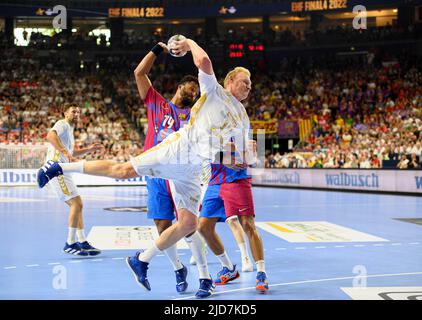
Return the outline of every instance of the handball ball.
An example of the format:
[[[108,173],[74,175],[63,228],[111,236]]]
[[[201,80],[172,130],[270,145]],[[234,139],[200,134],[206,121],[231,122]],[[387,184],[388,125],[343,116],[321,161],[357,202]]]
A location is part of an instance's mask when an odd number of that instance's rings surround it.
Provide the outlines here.
[[[187,51],[180,52],[177,56],[173,51],[173,48],[175,44],[175,41],[180,41],[186,39],[183,35],[173,35],[168,41],[167,46],[169,50],[169,52],[172,56],[177,57],[184,57],[182,56],[186,55]]]

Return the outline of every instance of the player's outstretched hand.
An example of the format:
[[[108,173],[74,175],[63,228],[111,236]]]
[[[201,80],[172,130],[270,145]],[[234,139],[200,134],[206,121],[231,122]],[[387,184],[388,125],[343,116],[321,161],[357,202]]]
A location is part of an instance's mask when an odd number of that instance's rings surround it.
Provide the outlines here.
[[[90,146],[89,148],[91,152],[95,152],[98,151],[102,154],[104,153],[105,149],[104,145],[103,145],[99,143],[95,143],[91,145]]]

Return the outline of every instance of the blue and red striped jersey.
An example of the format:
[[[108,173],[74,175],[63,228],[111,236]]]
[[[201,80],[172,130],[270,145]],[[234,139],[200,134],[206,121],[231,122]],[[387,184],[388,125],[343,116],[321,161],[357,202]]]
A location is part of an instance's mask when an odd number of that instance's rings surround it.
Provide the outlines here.
[[[243,169],[238,171],[231,169],[222,164],[211,164],[211,178],[209,182],[209,185],[216,185],[224,183],[228,183],[232,182],[236,180],[247,179],[251,178],[251,176],[247,174],[247,169]]]
[[[180,108],[164,98],[151,86],[146,95],[144,102],[147,108],[148,123],[148,127],[145,141],[144,150],[145,151],[160,143],[162,141],[170,134],[180,129],[183,125],[189,121],[190,115],[190,108]]]

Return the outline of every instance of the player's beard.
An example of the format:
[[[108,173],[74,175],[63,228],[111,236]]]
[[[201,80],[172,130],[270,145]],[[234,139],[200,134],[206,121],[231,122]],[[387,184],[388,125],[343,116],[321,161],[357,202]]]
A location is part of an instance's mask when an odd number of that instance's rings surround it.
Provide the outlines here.
[[[79,121],[79,119],[77,118],[73,118],[71,121],[71,125],[74,127],[76,127]]]
[[[193,103],[194,102],[194,98],[187,94],[183,94],[182,92],[180,103],[182,107],[187,108],[185,107],[190,107]]]

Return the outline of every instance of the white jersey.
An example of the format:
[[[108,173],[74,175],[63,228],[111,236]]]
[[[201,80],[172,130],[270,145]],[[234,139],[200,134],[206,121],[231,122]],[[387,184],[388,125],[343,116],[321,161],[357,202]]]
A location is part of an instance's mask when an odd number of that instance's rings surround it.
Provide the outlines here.
[[[229,92],[222,87],[218,82],[214,74],[209,75],[199,69],[198,79],[200,86],[201,96],[192,108],[189,123],[178,131],[189,140],[191,149],[198,155],[209,160],[214,161],[218,152],[223,150],[223,146],[233,141],[238,151],[246,151],[245,144],[250,137],[250,121],[244,106]]]
[[[49,130],[52,131],[52,130],[56,131],[59,138],[64,147],[72,154],[74,149],[74,140],[73,127],[65,120],[63,119],[56,122],[55,125]],[[49,143],[47,154],[47,160],[51,160],[61,162],[69,162],[67,158],[50,144]]]

